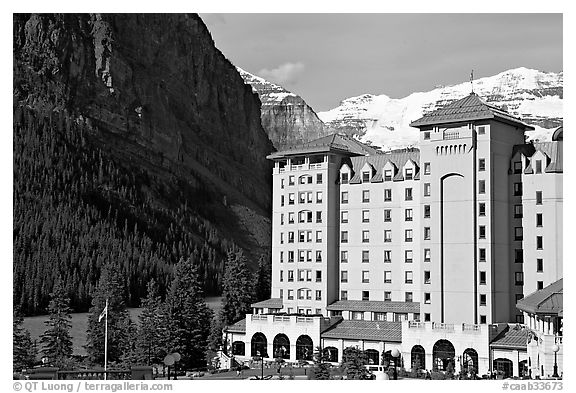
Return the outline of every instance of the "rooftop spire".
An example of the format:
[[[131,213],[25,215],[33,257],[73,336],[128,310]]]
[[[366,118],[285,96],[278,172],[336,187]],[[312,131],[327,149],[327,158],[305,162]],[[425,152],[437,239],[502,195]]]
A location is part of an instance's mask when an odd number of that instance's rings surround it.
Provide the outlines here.
[[[474,74],[473,76],[473,71],[472,69],[470,76],[471,90],[471,94],[474,94],[473,86]]]

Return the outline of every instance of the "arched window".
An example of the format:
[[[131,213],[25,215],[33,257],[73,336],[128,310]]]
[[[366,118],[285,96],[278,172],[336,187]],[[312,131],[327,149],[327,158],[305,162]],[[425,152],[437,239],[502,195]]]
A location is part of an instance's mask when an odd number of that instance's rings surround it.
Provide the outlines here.
[[[298,213],[299,221],[299,223],[312,223],[313,217],[312,211],[307,210],[303,210]]]
[[[493,367],[494,371],[501,375],[505,378],[512,376],[513,372],[513,363],[511,360],[503,358],[498,358],[493,360]]]
[[[307,335],[302,335],[297,338],[296,344],[296,360],[313,360],[313,342],[311,338]]]
[[[290,342],[288,338],[285,334],[279,334],[275,336],[273,343],[273,349],[274,357],[277,358],[290,359]]]
[[[324,356],[328,362],[338,362],[338,349],[334,347],[327,347],[323,349]]]
[[[268,356],[267,351],[267,341],[266,336],[262,333],[258,332],[253,335],[251,342],[251,356],[262,356],[266,357]]]
[[[465,372],[471,372],[478,373],[478,355],[476,350],[471,348],[467,348],[463,353],[462,363],[462,367]]]
[[[365,354],[368,360],[368,364],[373,365],[378,365],[379,363],[379,353],[377,350],[373,349],[367,349],[366,351],[365,349]]]
[[[232,344],[232,353],[233,355],[244,356],[245,354],[245,343],[241,341],[234,341]]]
[[[415,370],[426,369],[425,358],[425,351],[423,347],[419,345],[416,345],[412,347],[411,354],[411,366],[413,370]]]
[[[299,184],[312,184],[312,180],[313,180],[312,176],[308,175],[303,175],[299,177]]]
[[[433,350],[433,371],[446,371],[450,363],[454,370],[454,363],[455,351],[454,347],[450,341],[443,339],[437,341],[434,345]]]

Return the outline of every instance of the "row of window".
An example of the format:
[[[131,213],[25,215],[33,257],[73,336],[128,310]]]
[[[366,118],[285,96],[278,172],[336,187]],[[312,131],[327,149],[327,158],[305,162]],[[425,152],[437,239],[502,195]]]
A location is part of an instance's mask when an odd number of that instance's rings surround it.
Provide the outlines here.
[[[322,251],[320,250],[312,251],[314,250],[298,250],[297,252],[298,258],[298,262],[313,262],[313,255],[315,255],[314,262],[322,262]],[[287,263],[293,263],[295,259],[294,259],[296,252],[294,251],[287,251]],[[284,263],[284,257],[285,253],[284,251],[280,251],[280,263]]]
[[[405,263],[413,263],[413,250],[405,250],[404,255],[404,259]],[[392,250],[384,250],[383,257],[384,263],[392,263]],[[340,263],[348,263],[349,252],[348,250],[342,250],[340,256]],[[370,260],[370,250],[362,250],[362,262],[367,264]],[[424,251],[424,262],[430,262],[431,258],[431,251],[427,247]]]
[[[313,230],[298,230],[297,233],[299,243],[311,243],[313,240]],[[287,243],[295,243],[295,239],[296,231],[288,231],[287,234]],[[315,243],[322,243],[323,239],[323,233],[320,229],[315,232]],[[284,244],[285,240],[284,237],[285,233],[280,231],[280,244]]]
[[[296,290],[297,299],[302,300],[312,300],[312,290],[310,289],[305,288]],[[294,289],[287,289],[287,300],[294,300]],[[315,290],[315,296],[314,300],[322,300],[322,290]],[[283,299],[284,297],[284,293],[283,289],[280,289],[280,298]],[[317,314],[321,313],[319,309],[317,309]],[[288,311],[289,313],[292,311]]]
[[[298,204],[314,203],[314,191],[303,191],[298,193]],[[294,205],[296,200],[296,193],[288,193],[288,205]],[[318,203],[323,203],[323,191],[316,191],[315,194],[316,195],[315,202]],[[285,206],[285,196],[281,194],[281,206]]]
[[[543,173],[543,169],[542,160],[535,160],[535,164],[533,166],[533,170],[535,174],[539,174]],[[521,161],[515,161],[513,164],[513,173],[516,174],[521,174],[523,171],[523,165]]]
[[[313,176],[309,175],[303,175],[298,178],[298,183],[302,185],[305,184],[313,184]],[[288,178],[288,186],[291,186],[295,185],[295,176],[291,174]],[[322,184],[323,182],[323,177],[321,173],[317,173],[319,174],[316,174],[316,184]],[[285,180],[287,179],[282,178],[281,181],[281,188],[284,189],[285,187]]]
[[[406,229],[405,232],[404,242],[413,242],[413,229]],[[431,227],[423,227],[423,240],[431,240]],[[370,242],[370,230],[362,230],[362,242],[366,243]],[[384,230],[384,242],[392,242],[392,230]],[[348,231],[341,231],[341,243],[348,243],[349,240]]]
[[[407,302],[413,302],[413,292],[405,292],[404,301]],[[384,294],[384,301],[392,301],[392,292],[390,291],[385,291]],[[340,300],[348,300],[348,291],[343,289],[340,293]],[[362,291],[362,300],[370,300],[370,291]]]
[[[322,223],[322,211],[318,211],[314,212],[309,210],[303,210],[298,212],[298,223],[311,223],[315,222],[318,223]],[[294,212],[288,212],[286,215],[288,224],[295,224],[296,213]],[[285,224],[285,214],[281,212],[280,219],[280,224],[283,225]]]
[[[361,277],[362,283],[370,283],[370,271],[365,270],[361,272]],[[405,284],[413,284],[413,271],[405,271],[405,281],[404,279]],[[392,271],[384,271],[384,283],[388,284],[392,282]],[[424,284],[431,284],[431,275],[430,271],[424,271],[424,281],[423,279]],[[341,283],[348,283],[348,271],[341,271],[340,280]]]
[[[297,281],[302,282],[313,282],[313,270],[309,269],[299,269],[296,271],[297,275]],[[295,270],[287,270],[287,282],[294,282],[294,277]],[[322,271],[316,269],[315,274],[315,282],[322,282]],[[280,269],[279,274],[279,281],[284,283],[284,271]]]
[[[383,222],[392,222],[392,209],[383,209]],[[407,208],[403,210],[405,211],[404,217],[405,221],[413,221],[413,208]],[[341,211],[340,222],[343,223],[349,223],[349,211],[344,210]],[[431,209],[430,205],[423,205],[423,218],[430,218],[431,214]],[[370,210],[362,210],[362,222],[366,223],[370,222]]]
[[[404,200],[409,201],[413,200],[413,188],[405,188],[405,195]],[[384,191],[384,201],[388,202],[392,201],[392,189],[386,188]],[[362,202],[366,203],[370,202],[370,190],[362,190]],[[345,204],[349,203],[349,191],[341,191],[341,203]],[[431,193],[431,187],[430,183],[424,183],[423,194],[425,197],[429,197]]]

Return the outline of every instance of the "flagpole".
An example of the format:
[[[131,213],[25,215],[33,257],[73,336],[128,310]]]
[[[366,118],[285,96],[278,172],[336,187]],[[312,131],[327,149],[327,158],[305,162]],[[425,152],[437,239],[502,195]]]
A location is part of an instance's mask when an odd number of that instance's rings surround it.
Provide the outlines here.
[[[107,372],[107,334],[108,328],[107,330],[108,324],[108,299],[106,299],[105,314],[105,331],[104,356],[104,380],[107,380],[107,375],[106,370]]]

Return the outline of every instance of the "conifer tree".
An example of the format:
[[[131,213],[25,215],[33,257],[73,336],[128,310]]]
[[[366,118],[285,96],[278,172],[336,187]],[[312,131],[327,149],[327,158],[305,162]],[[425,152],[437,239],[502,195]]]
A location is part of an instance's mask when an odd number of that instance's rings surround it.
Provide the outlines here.
[[[263,254],[259,259],[258,264],[258,268],[256,276],[256,301],[262,301],[270,298],[271,290],[271,263],[269,255]]]
[[[71,310],[69,306],[70,301],[64,288],[60,276],[55,283],[52,293],[50,295],[51,299],[49,305],[49,318],[45,323],[48,327],[45,332],[41,335],[41,343],[43,344],[42,355],[48,359],[50,363],[56,367],[62,368],[69,364],[73,351],[73,346],[72,339],[70,335],[71,321]]]
[[[120,362],[128,346],[129,334],[125,327],[129,326],[129,316],[124,300],[125,289],[119,267],[109,263],[103,268],[98,285],[93,295],[92,306],[88,318],[88,322],[87,343],[85,347],[87,351],[89,361],[95,365],[103,365],[104,361],[104,349],[105,321],[103,317],[99,322],[99,317],[103,311],[108,299],[108,314],[107,318],[108,328],[108,363]]]
[[[23,318],[18,308],[14,308],[13,315],[13,372],[19,372],[33,366],[35,361],[36,355],[30,333],[28,330],[23,327]]]
[[[251,305],[254,300],[254,290],[253,277],[250,272],[247,265],[245,256],[243,254],[242,250],[231,250],[228,252],[223,281],[223,288],[222,297],[223,305],[222,309],[223,315],[223,323],[230,325],[245,318],[247,314],[251,313]]]
[[[166,311],[167,317],[164,322],[167,333],[167,338],[164,342],[168,353],[177,352],[182,356],[178,366],[187,369],[204,366],[208,339],[213,312],[207,306],[205,302],[203,288],[197,269],[191,257],[186,260],[182,260],[175,266],[174,277],[166,302]]]
[[[161,343],[163,342],[162,331],[162,319],[164,315],[163,303],[156,282],[153,278],[147,285],[147,296],[141,301],[142,311],[139,317],[140,323],[137,340],[137,358],[140,363],[149,365],[160,363],[166,354]]]
[[[368,379],[369,374],[368,370],[364,367],[368,362],[367,358],[364,352],[359,349],[355,347],[348,347],[344,349],[342,359],[342,366],[345,370],[348,379]]]
[[[313,379],[320,380],[327,380],[331,379],[330,369],[330,365],[328,362],[327,354],[319,347],[316,347],[314,355],[314,365],[312,370],[313,374]]]

